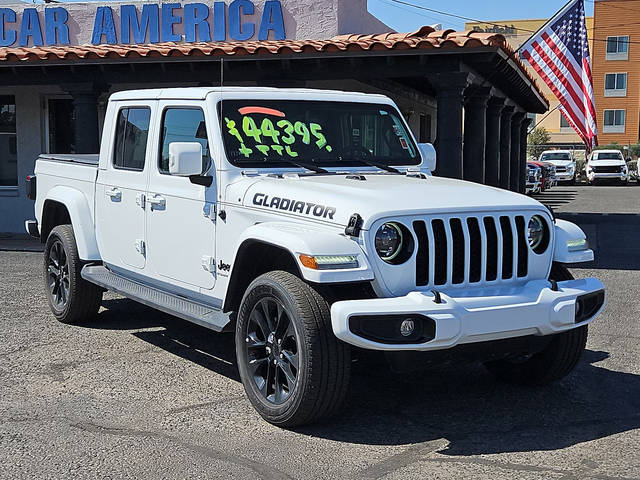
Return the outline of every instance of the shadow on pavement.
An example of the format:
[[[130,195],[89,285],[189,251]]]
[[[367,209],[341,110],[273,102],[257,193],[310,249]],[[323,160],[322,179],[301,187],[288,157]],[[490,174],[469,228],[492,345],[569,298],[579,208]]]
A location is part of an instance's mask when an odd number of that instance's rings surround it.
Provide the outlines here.
[[[241,381],[236,367],[234,337],[232,333],[217,333],[170,315],[158,311],[128,299],[104,299],[101,305],[105,308],[98,315],[96,320],[83,326],[89,328],[111,330],[145,330],[132,332],[136,337],[162,349],[236,381]]]
[[[413,376],[399,376],[384,368],[373,368],[367,361],[354,368],[349,404],[346,412],[331,423],[301,429],[306,434],[351,443],[385,445],[400,445],[426,442],[443,439],[441,453],[448,455],[472,455],[539,450],[554,450],[638,428],[640,424],[640,376],[606,369],[594,365],[609,356],[604,352],[587,351],[581,363],[572,375],[560,382],[544,388],[515,387],[498,382],[479,365],[431,370]]]
[[[639,214],[608,214],[586,213],[566,213],[558,214],[557,217],[577,224],[586,232],[589,243],[595,254],[595,262],[571,265],[571,268],[582,269],[606,269],[629,270],[640,270],[640,211]]]
[[[533,195],[533,198],[538,201],[554,208],[566,204],[568,204],[574,201],[578,194],[578,192],[574,190],[568,190],[556,191],[550,190],[541,193]]]
[[[403,375],[392,372],[387,366],[382,355],[361,351],[353,365],[351,385],[347,407],[343,414],[325,423],[297,429],[304,434],[349,443],[376,445],[398,445],[419,444],[436,440],[441,453],[448,455],[470,455],[539,450],[553,450],[608,436],[640,427],[640,376],[606,369],[596,364],[609,357],[608,353],[587,350],[575,372],[564,380],[547,387],[531,388],[507,385],[496,380],[479,364],[434,367],[424,372]],[[137,338],[238,382],[233,335],[215,333],[125,299],[108,299],[103,302],[105,308],[91,327],[116,330],[145,330],[132,332]]]

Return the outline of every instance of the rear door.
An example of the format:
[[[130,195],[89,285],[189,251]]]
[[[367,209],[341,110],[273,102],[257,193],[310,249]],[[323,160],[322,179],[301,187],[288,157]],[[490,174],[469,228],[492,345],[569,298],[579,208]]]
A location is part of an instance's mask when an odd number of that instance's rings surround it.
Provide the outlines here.
[[[180,282],[179,286],[190,290],[213,289],[215,281],[215,253],[216,189],[215,169],[211,160],[209,138],[202,101],[160,101],[158,107],[160,127],[157,132],[154,161],[151,167],[147,196],[149,205],[147,209],[148,271],[159,280],[172,283]],[[202,172],[214,176],[212,184],[208,187],[193,182],[187,177],[169,175],[169,146],[170,142],[198,142],[202,145],[203,157]]]
[[[149,128],[151,122],[153,106],[149,103],[133,102],[116,106],[114,131],[109,132],[110,143],[106,168],[99,170],[96,186],[96,230],[98,243],[102,258],[106,264],[127,269],[141,270],[145,268],[146,260],[145,209],[145,195],[148,180],[150,143]]]

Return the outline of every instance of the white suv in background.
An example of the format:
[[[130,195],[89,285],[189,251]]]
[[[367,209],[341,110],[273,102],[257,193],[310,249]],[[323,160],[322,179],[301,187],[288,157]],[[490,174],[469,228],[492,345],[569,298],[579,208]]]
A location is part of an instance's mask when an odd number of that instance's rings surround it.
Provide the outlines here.
[[[575,181],[576,169],[576,163],[571,151],[567,150],[552,150],[550,151],[545,151],[540,155],[539,160],[541,162],[548,162],[552,164],[556,167],[556,178],[558,182],[569,182],[574,185]]]
[[[629,169],[620,150],[598,150],[593,152],[589,157],[586,167],[587,180],[590,185],[599,180],[616,180],[625,185],[629,183]]]

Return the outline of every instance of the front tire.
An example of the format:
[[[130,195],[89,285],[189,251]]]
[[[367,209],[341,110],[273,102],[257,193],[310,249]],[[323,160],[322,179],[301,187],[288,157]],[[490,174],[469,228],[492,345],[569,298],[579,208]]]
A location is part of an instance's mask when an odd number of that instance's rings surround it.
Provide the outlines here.
[[[95,285],[88,282],[81,277],[81,271],[83,264],[79,257],[72,225],[59,225],[53,229],[49,235],[45,246],[43,271],[45,287],[50,308],[57,320],[67,324],[78,324],[92,318],[98,313],[102,299],[102,289]]]
[[[344,403],[348,387],[350,374],[350,347],[337,339],[332,332],[329,305],[316,291],[296,276],[284,271],[275,271],[260,276],[248,287],[241,304],[236,325],[236,352],[238,367],[245,391],[252,405],[266,421],[281,427],[293,427],[314,422],[337,413]]]
[[[580,359],[586,347],[588,332],[588,326],[584,326],[554,335],[547,346],[541,351],[529,356],[493,361],[485,363],[485,367],[498,378],[509,383],[534,386],[547,385],[563,378],[573,371]],[[565,266],[554,263],[549,276],[550,280],[561,281],[570,280],[574,278]]]

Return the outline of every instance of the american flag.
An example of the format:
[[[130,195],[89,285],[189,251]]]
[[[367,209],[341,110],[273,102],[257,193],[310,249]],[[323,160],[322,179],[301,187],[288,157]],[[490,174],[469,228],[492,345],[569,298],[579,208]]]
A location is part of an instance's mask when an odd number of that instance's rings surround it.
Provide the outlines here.
[[[584,0],[572,0],[524,44],[519,49],[520,57],[528,61],[553,92],[560,102],[559,110],[580,136],[589,151],[597,145],[597,134],[596,117],[592,83],[591,63],[585,18]]]

